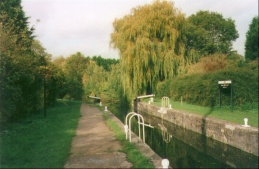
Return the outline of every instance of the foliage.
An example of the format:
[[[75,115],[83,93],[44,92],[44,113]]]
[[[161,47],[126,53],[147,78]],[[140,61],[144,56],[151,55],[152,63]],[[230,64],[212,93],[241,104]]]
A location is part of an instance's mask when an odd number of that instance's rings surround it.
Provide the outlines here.
[[[17,48],[22,48],[26,50],[26,49],[30,48],[33,38],[34,38],[33,33],[34,28],[28,28],[28,17],[26,17],[21,5],[21,0],[2,0],[0,3],[0,19],[1,25],[5,33],[11,33],[11,37],[15,37],[15,39],[12,39],[15,44],[20,46]]]
[[[203,56],[198,62],[189,66],[188,65],[187,72],[188,74],[192,74],[197,73],[195,74],[202,73],[213,72],[219,70],[223,70],[229,68],[234,68],[238,66],[238,63],[243,62],[242,56],[235,54],[228,55],[224,54],[213,54],[211,55]]]
[[[119,50],[121,67],[121,77],[124,90],[124,94],[131,98],[144,93],[149,93],[154,92],[158,81],[171,78],[184,72],[184,68],[185,64],[190,62],[187,60],[193,60],[194,54],[186,56],[186,54],[182,29],[184,27],[185,19],[184,15],[169,2],[165,1],[155,1],[153,4],[141,6],[132,9],[131,14],[127,15],[120,19],[116,19],[113,24],[114,31],[111,35],[111,46]]]
[[[1,136],[0,149],[0,168],[63,168],[69,156],[72,139],[75,134],[75,130],[77,126],[78,120],[80,116],[80,108],[81,102],[75,101],[71,101],[59,100],[55,106],[47,109],[48,115],[46,118],[38,115],[33,115],[24,120],[14,123],[5,126],[4,131],[0,131]]]
[[[259,21],[258,16],[257,16],[253,18],[250,25],[249,24],[249,29],[246,34],[245,51],[245,58],[247,59],[254,60],[258,58],[259,56],[259,52],[258,47],[259,49],[258,38],[258,29],[259,29],[258,25]]]
[[[116,102],[123,101],[123,97],[122,95],[123,91],[121,83],[121,75],[120,77],[121,71],[120,65],[119,63],[111,66],[111,71],[107,73],[107,81],[106,96],[106,100],[110,102]]]
[[[52,63],[57,67],[58,67],[63,71],[64,70],[64,66],[66,58],[62,57],[64,56],[60,56],[52,59]]]
[[[117,70],[118,66],[116,66],[119,61],[115,59],[105,59],[100,56],[96,57],[97,56],[91,57],[93,58],[83,56],[84,55],[79,52],[66,58],[62,57],[63,56],[53,59],[52,63],[57,67],[63,72],[65,77],[65,81],[63,84],[63,90],[59,93],[59,97],[69,99],[75,99],[79,100],[83,98],[84,102],[89,95],[93,96],[95,95],[102,98],[102,102],[107,100],[112,101],[117,101],[119,97],[117,97],[119,85],[118,76],[119,70]]]
[[[185,28],[185,33],[187,40],[187,48],[192,48],[198,51],[203,55],[219,53],[225,53],[225,54],[230,52],[232,48],[232,42],[236,40],[239,36],[237,30],[236,30],[234,21],[230,18],[225,19],[222,15],[216,12],[203,11],[199,11],[195,14],[191,15],[188,19],[188,23]]]
[[[83,83],[84,95],[83,100],[84,100],[89,96],[96,96],[100,97],[102,102],[118,102],[120,99],[122,91],[122,87],[120,83],[121,81],[121,75],[120,77],[121,72],[120,65],[118,61],[119,60],[111,59],[107,59],[103,58],[100,56],[96,57],[94,56],[91,60],[89,65],[85,70],[85,72],[83,76]],[[107,68],[108,66],[108,71],[105,67]]]
[[[111,66],[120,62],[118,61],[120,60],[108,58],[107,59],[103,58],[100,56],[92,56],[94,57],[90,59],[94,61],[95,61],[97,65],[103,67],[105,71],[111,71]]]
[[[0,65],[1,63],[0,72],[0,104],[1,102],[0,111],[0,122],[11,120],[16,120],[29,114],[38,112],[42,109],[44,100],[44,87],[47,94],[46,102],[49,104],[54,104],[56,93],[58,92],[62,75],[51,65],[50,60],[51,56],[47,53],[39,41],[34,38],[33,31],[35,29],[28,27],[28,17],[26,17],[21,6],[21,0],[13,1],[7,1],[5,0],[0,2]]]
[[[64,91],[66,94],[68,98],[72,99],[81,100],[83,93],[83,89],[82,80],[85,70],[86,69],[88,65],[90,60],[88,57],[84,57],[80,52],[77,52],[77,53],[68,57],[65,61],[63,70],[66,77],[66,91]]]
[[[65,76],[63,72],[60,69],[50,62],[49,62],[47,67],[43,67],[41,68],[45,69],[45,84],[46,100],[46,104],[49,105],[53,105],[56,101],[56,100],[62,91],[62,90],[65,86]]]
[[[219,105],[218,99],[219,97],[218,85],[218,81],[223,80],[232,80],[233,98],[233,104],[237,107],[248,109],[255,109],[258,102],[258,72],[252,70],[248,67],[238,67],[234,68],[221,70],[199,74],[195,74],[180,76],[170,81],[165,81],[159,85],[157,95],[162,97],[163,95],[168,96],[172,99],[178,101],[182,99],[188,103],[195,104],[203,106],[214,106]],[[224,94],[223,92],[222,97],[222,105],[230,105],[230,93]]]
[[[86,98],[88,96],[97,96],[103,99],[104,93],[106,91],[107,87],[107,73],[104,69],[104,68],[97,65],[96,62],[92,61],[90,61],[90,63],[88,67],[86,68],[85,73],[83,76],[83,82],[84,94],[85,94],[84,98]]]
[[[41,79],[38,67],[46,63],[45,56],[43,55],[39,55],[36,51],[35,43],[33,35],[33,28],[29,29],[27,20],[21,6],[21,1],[1,1],[0,6],[0,33],[1,37],[0,44],[0,61],[1,65],[0,76],[1,95],[0,97],[1,101],[0,111],[1,121],[5,121],[11,119],[15,119],[21,117],[38,110],[41,101],[39,96],[39,92],[41,89]]]

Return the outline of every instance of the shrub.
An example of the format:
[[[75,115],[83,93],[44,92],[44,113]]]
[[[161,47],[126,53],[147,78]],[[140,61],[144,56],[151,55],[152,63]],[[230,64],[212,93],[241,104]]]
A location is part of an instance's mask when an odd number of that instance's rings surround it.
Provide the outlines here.
[[[234,69],[221,70],[217,71],[208,73],[187,75],[177,77],[172,80],[163,82],[158,86],[156,95],[159,97],[168,96],[172,99],[176,101],[180,101],[182,96],[183,100],[189,103],[194,104],[205,106],[214,106],[219,105],[219,94],[218,81],[223,80],[232,80],[233,100],[233,105],[243,109],[248,109],[257,108],[258,98],[258,74],[250,69],[242,68],[236,68]],[[221,93],[222,98],[222,105],[230,105],[230,93]]]

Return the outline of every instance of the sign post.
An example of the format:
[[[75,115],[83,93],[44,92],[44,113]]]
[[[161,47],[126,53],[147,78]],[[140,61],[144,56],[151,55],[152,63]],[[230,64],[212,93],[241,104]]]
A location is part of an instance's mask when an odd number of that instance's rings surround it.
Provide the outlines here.
[[[218,81],[219,93],[219,105],[221,108],[221,93],[223,93],[228,94],[230,91],[231,101],[231,111],[233,111],[233,96],[232,85],[232,81],[230,80],[227,80],[223,81]]]

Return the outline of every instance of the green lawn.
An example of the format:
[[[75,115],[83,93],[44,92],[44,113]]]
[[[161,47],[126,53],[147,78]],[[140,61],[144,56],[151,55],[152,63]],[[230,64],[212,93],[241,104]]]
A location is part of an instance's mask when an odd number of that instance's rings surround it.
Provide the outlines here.
[[[239,124],[244,124],[244,118],[248,118],[248,125],[255,127],[258,127],[258,109],[256,110],[248,110],[244,111],[240,110],[236,110],[234,106],[234,108],[232,112],[230,107],[221,107],[223,108],[215,107],[205,107],[196,105],[192,105],[184,102],[182,103],[174,101],[170,101],[170,105],[171,104],[173,109],[181,110],[187,112],[192,113],[199,114],[203,116],[211,117],[220,119],[225,120]],[[156,98],[152,104],[156,105],[157,106],[161,106],[161,99]],[[141,101],[146,102],[150,101],[148,100],[150,99],[144,99]]]
[[[47,109],[47,117],[45,118],[43,117],[43,113],[39,115],[34,115],[27,119],[22,122],[9,124],[6,128],[5,131],[0,134],[0,168],[62,168],[66,162],[69,155],[72,139],[75,134],[75,130],[77,126],[80,115],[80,108],[81,102],[77,101],[72,101],[58,100],[56,106]]]

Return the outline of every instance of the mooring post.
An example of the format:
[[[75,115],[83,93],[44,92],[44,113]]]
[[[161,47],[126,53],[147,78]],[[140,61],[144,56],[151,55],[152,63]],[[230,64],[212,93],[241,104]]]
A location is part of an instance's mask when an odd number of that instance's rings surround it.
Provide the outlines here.
[[[167,159],[162,159],[161,163],[163,168],[164,169],[168,169],[169,165],[169,160]]]
[[[246,127],[250,127],[250,125],[248,125],[248,118],[244,118],[244,125],[241,126]]]
[[[152,96],[150,99],[150,102],[154,102],[154,98]]]

